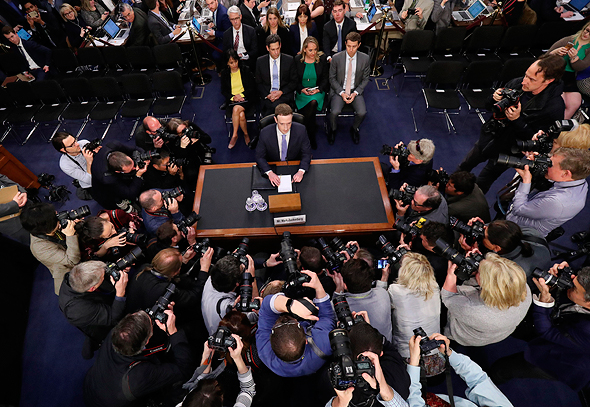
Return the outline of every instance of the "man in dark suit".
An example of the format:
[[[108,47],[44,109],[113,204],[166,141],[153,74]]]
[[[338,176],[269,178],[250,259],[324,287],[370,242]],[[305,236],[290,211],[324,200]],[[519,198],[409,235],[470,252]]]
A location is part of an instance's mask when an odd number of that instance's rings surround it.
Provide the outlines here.
[[[331,97],[329,119],[331,128],[328,133],[328,138],[329,144],[334,144],[337,125],[337,118],[345,105],[351,105],[355,113],[355,118],[350,131],[354,143],[358,145],[360,138],[359,128],[367,113],[364,99],[362,95],[365,87],[369,81],[370,69],[369,55],[357,51],[360,45],[361,37],[359,33],[355,32],[350,32],[346,38],[346,51],[338,53],[332,58],[330,69],[329,78],[331,89]]]
[[[158,0],[146,0],[145,2],[150,11],[149,11],[147,19],[148,27],[150,31],[154,36],[158,44],[167,44],[182,32],[181,26],[176,26],[170,22],[160,13],[159,2]]]
[[[209,10],[213,13],[213,22],[209,24],[209,29],[207,32],[210,36],[212,35],[216,38],[216,43],[220,43],[224,32],[231,27],[231,24],[227,12],[227,8],[223,4],[219,4],[218,0],[206,0],[206,5]]]
[[[323,50],[329,61],[335,53],[339,52],[345,49],[345,40],[349,32],[357,31],[356,23],[351,19],[345,16],[345,6],[343,0],[335,0],[332,10],[333,19],[324,25],[323,36]]]
[[[244,0],[239,7],[242,13],[242,23],[250,26],[256,29],[261,27],[260,20],[260,11],[257,4],[256,5],[256,0]]]
[[[270,168],[268,161],[281,161],[300,160],[300,164],[298,172],[293,177],[293,182],[301,182],[306,171],[308,171],[312,155],[312,151],[305,127],[298,123],[292,123],[293,112],[290,106],[286,104],[279,104],[275,110],[275,118],[276,126],[271,125],[266,127],[261,131],[259,141],[256,150],[256,159],[257,165],[260,171],[267,175],[272,185],[277,186],[280,184],[280,179]]]
[[[240,8],[236,6],[231,6],[228,10],[228,14],[232,27],[225,31],[223,35],[223,49],[226,50],[232,48],[237,52],[241,60],[246,62],[252,70],[254,68],[258,54],[257,38],[255,29],[242,23],[242,16]]]
[[[258,87],[258,91],[262,101],[262,115],[272,114],[277,106],[282,103],[293,105],[293,94],[296,88],[297,80],[297,73],[292,56],[281,53],[281,42],[280,37],[276,34],[270,34],[266,40],[266,47],[269,54],[259,57],[256,64],[256,71],[255,75]]]
[[[27,12],[26,17],[29,26],[33,33],[33,39],[38,43],[48,48],[67,47],[66,39],[66,35],[59,21],[54,17],[53,13],[47,11],[43,9],[39,9],[38,6],[31,1],[25,1],[24,6],[25,11]]]
[[[17,72],[6,72],[7,75],[15,75],[19,73],[27,72],[33,76],[38,80],[43,80],[49,70],[49,66],[51,58],[51,52],[48,48],[38,44],[32,40],[24,41],[16,34],[11,26],[3,26],[2,31],[5,38],[11,43],[10,52],[14,57],[14,66]]]
[[[127,22],[130,27],[130,31],[124,46],[140,46],[149,45],[149,39],[150,31],[148,27],[147,16],[141,9],[132,7],[126,3],[121,3],[120,9],[121,11],[121,17]]]
[[[8,25],[16,26],[20,25],[25,27],[27,24],[25,14],[25,10],[19,1],[15,0],[0,0],[0,15],[9,23]]]

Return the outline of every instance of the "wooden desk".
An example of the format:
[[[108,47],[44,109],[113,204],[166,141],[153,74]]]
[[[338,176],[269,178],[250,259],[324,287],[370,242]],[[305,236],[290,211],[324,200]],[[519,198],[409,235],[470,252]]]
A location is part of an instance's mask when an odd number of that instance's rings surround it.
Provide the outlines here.
[[[251,194],[252,163],[201,166],[198,180],[194,205],[194,210],[202,216],[196,227],[197,237],[223,237],[232,238],[244,236],[277,236],[288,230],[295,235],[344,234],[378,232],[391,230],[395,219],[392,210],[379,160],[375,156],[366,158],[311,160],[310,169],[305,175],[301,183],[296,184],[296,190],[301,194],[302,208],[300,212],[291,212],[271,214],[268,210],[249,212],[245,208],[245,201]],[[307,224],[274,228],[273,218],[296,214],[306,214]],[[277,174],[294,174],[298,169],[298,162],[277,163]],[[268,195],[277,194],[276,190],[259,190],[268,203]]]

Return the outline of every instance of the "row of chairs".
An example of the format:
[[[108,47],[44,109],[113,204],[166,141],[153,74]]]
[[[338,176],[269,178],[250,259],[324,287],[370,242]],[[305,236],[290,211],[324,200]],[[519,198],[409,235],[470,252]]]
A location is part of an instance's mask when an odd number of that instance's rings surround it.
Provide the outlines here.
[[[465,101],[470,113],[476,113],[483,124],[485,120],[483,115],[487,113],[486,104],[490,97],[496,89],[505,85],[509,80],[523,76],[527,68],[534,62],[535,57],[510,59],[505,62],[498,60],[486,60],[470,62],[467,66],[458,61],[435,61],[431,63],[422,82],[422,93],[426,106],[426,113],[432,110],[444,116],[449,133],[457,132],[449,114],[459,114],[461,107],[460,95]],[[416,122],[414,107],[419,98],[417,97],[411,108],[415,131],[419,131]]]
[[[0,143],[11,133],[18,142],[24,145],[39,127],[44,139],[49,143],[59,128],[69,122],[81,121],[76,137],[80,135],[88,123],[101,123],[106,125],[101,140],[106,136],[112,124],[117,121],[117,117],[130,119],[134,121],[131,138],[140,119],[149,114],[161,117],[179,115],[186,100],[186,91],[180,73],[173,71],[158,71],[150,77],[144,73],[136,73],[126,74],[118,77],[104,76],[92,78],[78,77],[67,78],[60,81],[52,80],[30,82],[16,82],[8,84],[6,88],[0,88],[0,121],[5,127]],[[16,128],[23,126],[31,127],[25,139],[21,143]],[[49,138],[45,136],[43,128],[54,127]]]

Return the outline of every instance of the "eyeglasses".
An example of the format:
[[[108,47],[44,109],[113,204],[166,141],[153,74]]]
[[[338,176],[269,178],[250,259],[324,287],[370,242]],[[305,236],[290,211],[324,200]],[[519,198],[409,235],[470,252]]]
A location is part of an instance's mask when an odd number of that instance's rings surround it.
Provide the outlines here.
[[[75,146],[78,141],[77,138],[76,140],[75,138],[73,143],[69,145],[66,145],[64,144],[65,149],[66,148],[70,148]]]
[[[414,197],[412,200],[412,204],[415,206],[420,207],[424,207],[424,204],[419,204],[415,201]]]
[[[420,139],[416,141],[416,151],[420,153],[421,152],[420,143],[421,139]]]
[[[75,13],[75,12],[71,10],[64,13],[65,16],[70,15]]]

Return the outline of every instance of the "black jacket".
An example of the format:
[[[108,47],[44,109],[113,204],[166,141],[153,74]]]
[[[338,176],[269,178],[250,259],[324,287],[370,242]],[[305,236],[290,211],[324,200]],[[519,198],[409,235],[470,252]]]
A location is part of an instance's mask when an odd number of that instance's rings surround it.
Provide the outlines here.
[[[129,35],[125,43],[125,47],[132,46],[140,46],[149,45],[149,41],[150,31],[148,27],[147,18],[146,13],[142,10],[136,7],[133,8],[135,17],[130,30]]]
[[[280,70],[279,74],[280,78],[280,89],[284,95],[288,97],[292,100],[293,94],[297,85],[297,75],[293,61],[293,57],[282,53],[280,56]],[[258,90],[258,94],[261,98],[265,98],[270,92],[272,85],[272,80],[269,60],[270,56],[267,54],[258,58],[256,65],[256,71],[255,75]]]
[[[257,98],[257,92],[256,81],[253,74],[248,67],[243,64],[240,68],[240,73],[244,90],[244,98],[249,102],[255,102]],[[229,67],[221,72],[221,92],[225,99],[226,103],[230,103],[230,99],[234,96],[231,91],[231,73]]]
[[[336,22],[332,19],[324,25],[323,34],[323,50],[326,56],[332,57],[334,53],[332,50],[338,41],[338,36]],[[357,27],[355,21],[345,16],[342,27],[342,50],[345,50],[345,38],[348,33],[353,31],[357,31]]]
[[[243,37],[242,39],[245,48],[249,56],[249,61],[255,61],[257,58],[259,53],[258,48],[258,41],[255,29],[248,25],[242,24],[242,33]],[[235,39],[233,35],[233,27],[231,27],[225,31],[223,35],[223,49],[225,50],[233,48]]]
[[[261,27],[260,20],[260,12],[256,6],[252,9],[252,14],[244,3],[242,2],[239,7],[241,11],[242,15],[242,23],[250,26],[256,29]]]
[[[287,27],[279,26],[277,32],[281,40],[281,52],[285,54],[292,55],[291,37],[291,33]],[[266,39],[270,34],[270,32],[265,30],[262,28],[258,30],[258,43],[259,55],[269,54],[266,46]]]

